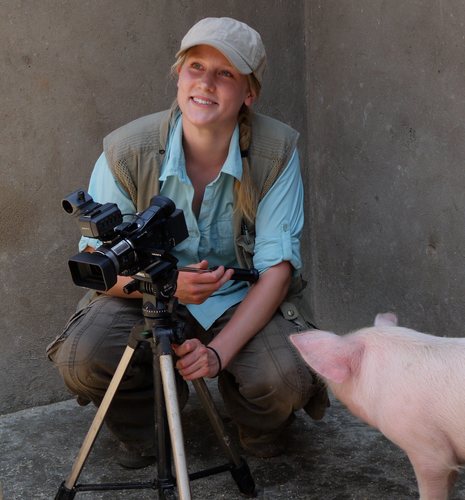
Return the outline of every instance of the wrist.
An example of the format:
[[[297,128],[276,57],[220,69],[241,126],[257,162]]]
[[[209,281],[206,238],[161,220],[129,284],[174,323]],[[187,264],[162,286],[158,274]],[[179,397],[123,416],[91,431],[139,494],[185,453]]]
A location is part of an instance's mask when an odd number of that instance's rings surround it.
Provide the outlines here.
[[[211,346],[207,345],[206,348],[210,350],[215,355],[217,362],[218,366],[218,370],[214,377],[212,378],[216,378],[222,370],[222,361],[220,356],[216,349]]]

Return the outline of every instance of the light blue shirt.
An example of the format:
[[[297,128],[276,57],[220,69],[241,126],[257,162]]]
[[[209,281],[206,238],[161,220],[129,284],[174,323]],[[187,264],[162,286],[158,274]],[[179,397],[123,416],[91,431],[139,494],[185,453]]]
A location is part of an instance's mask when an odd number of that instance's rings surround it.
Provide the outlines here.
[[[188,238],[175,247],[170,253],[178,259],[179,267],[196,263],[204,259],[208,260],[210,266],[238,267],[235,252],[232,220],[233,210],[233,187],[235,178],[242,179],[242,163],[239,145],[239,130],[237,125],[231,139],[228,155],[217,178],[206,186],[198,219],[192,209],[194,190],[187,173],[182,145],[182,115],[171,131],[160,175],[161,194],[173,200],[178,208],[183,210],[189,234]],[[261,273],[283,261],[289,261],[295,270],[301,269],[300,238],[303,225],[303,187],[300,170],[298,153],[295,149],[288,164],[274,184],[259,204],[256,216],[256,239],[253,260],[254,267]],[[130,198],[113,176],[103,153],[95,164],[89,186],[89,193],[97,203],[115,202],[123,214],[134,214],[136,210]],[[247,295],[248,283],[229,281],[202,304],[197,305],[191,304],[186,305],[198,322],[206,329],[230,307],[240,302]],[[101,243],[95,239],[82,237],[79,246],[81,251],[87,246],[98,247]]]

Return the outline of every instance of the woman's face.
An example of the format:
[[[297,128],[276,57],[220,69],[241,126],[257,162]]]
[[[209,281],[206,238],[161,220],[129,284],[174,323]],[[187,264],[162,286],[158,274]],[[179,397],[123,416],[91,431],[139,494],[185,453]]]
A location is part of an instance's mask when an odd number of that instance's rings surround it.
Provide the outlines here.
[[[214,127],[217,131],[220,126],[231,129],[235,126],[240,108],[244,103],[249,106],[253,103],[255,97],[250,90],[247,77],[239,72],[218,50],[206,45],[198,45],[188,51],[185,61],[178,71],[178,87],[177,98],[179,106],[183,114],[183,120],[197,127]]]

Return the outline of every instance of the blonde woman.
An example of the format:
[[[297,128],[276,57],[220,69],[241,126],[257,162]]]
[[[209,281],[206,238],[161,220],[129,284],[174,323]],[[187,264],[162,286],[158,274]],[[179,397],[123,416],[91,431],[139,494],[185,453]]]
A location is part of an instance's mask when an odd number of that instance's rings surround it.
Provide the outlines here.
[[[219,388],[227,410],[238,428],[241,445],[248,453],[262,457],[275,456],[284,451],[283,431],[292,421],[294,411],[304,407],[313,418],[321,418],[327,403],[325,390],[290,344],[289,335],[309,327],[309,317],[302,296],[300,240],[303,223],[303,191],[297,147],[298,133],[284,123],[250,111],[259,95],[266,63],[265,51],[260,35],[245,23],[229,18],[206,18],[195,24],[183,38],[173,69],[177,82],[177,100],[171,109],[135,120],[110,134],[103,140],[103,153],[95,164],[88,191],[97,203],[116,202],[124,214],[146,209],[152,196],[159,193],[170,198],[184,213],[190,236],[172,250],[180,266],[193,266],[205,270],[218,265],[216,270],[203,273],[178,272],[176,296],[179,302],[175,315],[184,326],[185,342],[174,347],[181,405],[185,404],[188,393],[185,381],[203,377],[218,377]],[[140,294],[125,295],[121,289],[129,280],[120,276],[116,285],[106,293],[94,293],[89,303],[81,306],[61,335],[48,347],[48,354],[59,370],[68,388],[83,402],[100,403],[127,343],[131,327],[141,319]],[[117,460],[122,466],[137,468],[153,463],[153,402],[151,350],[141,347],[136,353],[119,391],[114,398],[106,419],[107,425],[121,443]],[[242,281],[233,281],[231,267],[255,267],[260,273],[260,279],[252,286]],[[80,250],[92,251],[99,242],[82,237]]]

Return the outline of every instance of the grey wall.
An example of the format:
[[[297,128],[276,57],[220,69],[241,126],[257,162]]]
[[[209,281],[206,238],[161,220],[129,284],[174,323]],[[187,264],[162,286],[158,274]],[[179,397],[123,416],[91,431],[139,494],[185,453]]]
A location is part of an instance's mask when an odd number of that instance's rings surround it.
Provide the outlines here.
[[[259,109],[293,125],[301,131],[301,150],[306,190],[307,227],[302,241],[310,296],[318,325],[342,331],[369,323],[378,310],[397,310],[404,324],[440,334],[462,335],[464,283],[464,141],[464,36],[465,10],[461,1],[345,0],[228,0],[224,2],[171,0],[59,0],[0,1],[0,53],[2,68],[0,83],[0,228],[0,291],[0,414],[69,397],[44,354],[45,347],[60,331],[82,292],[71,284],[66,259],[75,252],[79,232],[74,220],[61,210],[61,197],[80,187],[85,187],[105,134],[128,120],[167,107],[174,95],[174,86],[168,75],[173,56],[186,29],[201,17],[229,15],[246,21],[261,32],[269,55],[269,68]]]
[[[93,165],[101,151],[102,138],[113,129],[137,117],[169,107],[175,92],[175,85],[168,75],[181,38],[195,21],[208,16],[231,16],[245,21],[261,32],[269,53],[269,64],[280,77],[275,79],[270,70],[259,109],[290,123],[300,130],[305,130],[306,116],[303,112],[305,88],[304,48],[301,35],[304,28],[303,5],[301,1],[233,0],[222,1],[146,0],[76,0],[0,1],[0,56],[1,60],[0,93],[0,229],[0,292],[0,414],[69,397],[61,381],[45,356],[45,347],[61,330],[82,292],[71,283],[66,260],[76,252],[80,233],[74,219],[61,210],[61,199],[70,192],[86,186]],[[292,90],[298,98],[289,98],[289,76],[293,81]]]
[[[307,208],[312,222],[313,294],[317,321],[326,327],[343,330],[369,324],[379,310],[396,310],[403,324],[441,335],[463,336],[465,281],[465,140],[465,4],[460,1],[350,1],[326,0],[307,2],[306,29],[308,42],[307,61],[308,88],[309,158],[311,177],[307,179],[311,201]]]

